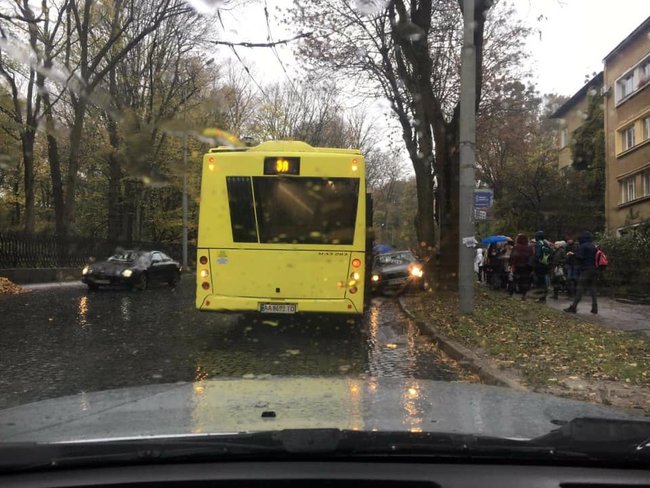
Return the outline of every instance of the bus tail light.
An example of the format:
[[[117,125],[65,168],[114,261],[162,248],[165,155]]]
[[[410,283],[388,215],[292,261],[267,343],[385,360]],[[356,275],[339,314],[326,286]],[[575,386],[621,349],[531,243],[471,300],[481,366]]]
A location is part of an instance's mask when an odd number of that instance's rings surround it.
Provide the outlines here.
[[[359,268],[361,265],[361,261],[358,259],[356,258],[352,260],[352,266],[355,268]]]
[[[207,278],[209,274],[209,273],[206,269],[200,271],[200,276],[203,278]]]
[[[353,272],[350,276],[351,279],[358,281],[360,277],[359,273],[357,272]]]
[[[199,260],[200,264],[205,265],[207,264],[208,260],[209,259],[205,256],[201,256]]]
[[[202,287],[204,290],[208,290],[210,288],[210,284],[208,282],[204,282],[202,283]]]
[[[353,286],[349,288],[349,292],[352,294],[356,293],[358,290],[356,286]]]

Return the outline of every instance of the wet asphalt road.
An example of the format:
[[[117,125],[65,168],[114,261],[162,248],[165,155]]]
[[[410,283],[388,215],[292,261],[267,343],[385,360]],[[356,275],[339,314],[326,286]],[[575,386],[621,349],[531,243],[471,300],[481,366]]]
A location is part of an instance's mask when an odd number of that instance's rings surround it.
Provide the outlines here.
[[[375,298],[362,324],[353,325],[337,317],[299,316],[280,319],[243,314],[222,314],[199,312],[194,308],[194,284],[191,277],[184,277],[184,281],[173,290],[162,284],[140,293],[121,289],[88,292],[82,285],[32,290],[20,295],[0,296],[0,409],[70,394],[149,384],[199,380],[216,377],[258,377],[264,375],[391,377],[422,379],[454,380],[464,373],[452,362],[444,361],[439,352],[402,312],[393,298]]]

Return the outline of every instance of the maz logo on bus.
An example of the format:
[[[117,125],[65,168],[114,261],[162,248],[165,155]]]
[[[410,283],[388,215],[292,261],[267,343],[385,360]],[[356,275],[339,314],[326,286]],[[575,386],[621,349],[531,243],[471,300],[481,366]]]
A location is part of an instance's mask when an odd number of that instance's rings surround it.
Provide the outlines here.
[[[281,174],[296,175],[300,174],[300,157],[265,157],[264,162],[264,175],[276,175]]]

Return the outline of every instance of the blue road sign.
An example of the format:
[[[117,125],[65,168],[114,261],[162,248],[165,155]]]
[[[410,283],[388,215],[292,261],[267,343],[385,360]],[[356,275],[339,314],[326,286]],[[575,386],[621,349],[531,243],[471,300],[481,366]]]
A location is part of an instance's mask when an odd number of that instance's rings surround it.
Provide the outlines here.
[[[493,191],[489,189],[474,189],[474,208],[491,208],[493,203]]]

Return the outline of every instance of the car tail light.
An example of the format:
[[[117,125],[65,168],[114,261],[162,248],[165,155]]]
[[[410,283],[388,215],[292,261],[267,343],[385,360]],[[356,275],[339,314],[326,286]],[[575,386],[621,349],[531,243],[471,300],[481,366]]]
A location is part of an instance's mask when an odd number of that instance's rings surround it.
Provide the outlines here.
[[[208,260],[209,259],[205,256],[201,256],[199,260],[200,264],[205,265],[207,264]]]
[[[205,290],[209,289],[210,288],[210,284],[207,282],[203,282],[202,284],[202,288]]]
[[[361,265],[361,261],[358,259],[356,258],[352,260],[352,266],[355,268],[359,268]]]

